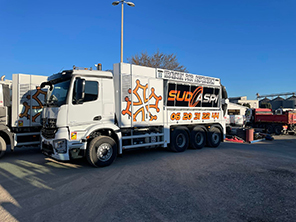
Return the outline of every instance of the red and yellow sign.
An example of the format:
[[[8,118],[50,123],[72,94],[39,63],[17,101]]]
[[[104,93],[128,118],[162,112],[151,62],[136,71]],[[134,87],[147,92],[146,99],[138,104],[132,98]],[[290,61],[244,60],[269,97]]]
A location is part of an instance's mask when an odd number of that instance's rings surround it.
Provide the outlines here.
[[[23,126],[23,120],[18,120],[18,126],[21,127]]]
[[[71,132],[71,140],[76,140],[77,138],[77,132]]]

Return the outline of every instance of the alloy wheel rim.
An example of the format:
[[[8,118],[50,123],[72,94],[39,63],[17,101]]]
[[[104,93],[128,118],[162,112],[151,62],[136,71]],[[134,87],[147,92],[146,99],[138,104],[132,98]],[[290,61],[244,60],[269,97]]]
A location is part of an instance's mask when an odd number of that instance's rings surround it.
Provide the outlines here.
[[[104,143],[100,145],[97,150],[97,157],[100,161],[104,162],[108,161],[111,157],[113,153],[113,150],[110,144],[106,143]]]

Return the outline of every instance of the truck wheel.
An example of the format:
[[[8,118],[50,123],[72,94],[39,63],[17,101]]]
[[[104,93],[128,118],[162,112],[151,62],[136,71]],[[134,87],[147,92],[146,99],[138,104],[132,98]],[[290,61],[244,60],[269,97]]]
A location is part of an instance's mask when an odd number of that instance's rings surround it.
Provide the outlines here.
[[[200,149],[204,147],[206,142],[206,134],[204,130],[203,129],[199,127],[195,127],[191,132],[190,137],[190,141],[193,149]]]
[[[178,128],[171,132],[171,136],[170,138],[171,142],[170,145],[170,149],[175,152],[182,152],[186,150],[188,148],[189,144],[189,137],[186,131],[182,129],[178,129]]]
[[[221,133],[219,129],[215,127],[211,127],[208,132],[207,136],[209,137],[207,137],[208,145],[211,147],[218,147],[221,141]]]
[[[272,125],[267,125],[266,130],[268,134],[273,134],[274,132],[274,126]]]
[[[86,157],[89,163],[94,166],[97,167],[103,167],[108,166],[113,163],[117,155],[117,145],[115,141],[111,138],[106,136],[99,136],[97,137],[96,137],[91,141],[89,145],[86,153]]]
[[[276,135],[281,135],[282,133],[283,127],[281,125],[277,125],[274,127],[274,131]]]
[[[2,137],[0,137],[0,158],[5,154],[6,150],[6,143]]]

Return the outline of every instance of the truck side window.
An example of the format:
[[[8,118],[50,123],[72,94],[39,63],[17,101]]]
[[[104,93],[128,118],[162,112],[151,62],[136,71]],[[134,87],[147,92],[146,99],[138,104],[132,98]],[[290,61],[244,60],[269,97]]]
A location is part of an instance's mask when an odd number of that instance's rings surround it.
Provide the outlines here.
[[[85,81],[85,85],[84,98],[82,102],[82,103],[87,102],[93,101],[97,100],[98,96],[98,82],[96,81]],[[77,82],[76,80],[74,84],[73,98],[72,103],[75,104],[73,105],[78,104],[76,100]],[[80,103],[81,105],[81,102]]]
[[[228,115],[240,115],[240,110],[238,109],[229,109],[228,111]]]
[[[83,102],[87,102],[97,100],[98,96],[98,82],[94,81],[86,81],[85,84],[85,96]]]

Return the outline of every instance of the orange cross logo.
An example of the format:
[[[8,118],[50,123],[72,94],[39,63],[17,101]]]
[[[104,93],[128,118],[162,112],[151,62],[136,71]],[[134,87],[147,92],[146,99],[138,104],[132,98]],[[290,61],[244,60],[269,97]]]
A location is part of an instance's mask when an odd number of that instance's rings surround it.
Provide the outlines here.
[[[138,101],[132,103],[134,107],[140,107],[133,114],[133,120],[134,122],[138,121],[136,119],[139,114],[142,113],[142,120],[140,121],[145,121],[145,116],[146,112],[148,113],[150,118],[149,121],[157,120],[157,115],[152,115],[149,111],[150,108],[154,108],[158,114],[160,112],[160,108],[158,106],[158,102],[162,100],[162,96],[158,96],[155,94],[155,90],[152,86],[151,90],[151,94],[147,97],[146,92],[148,88],[148,84],[144,85],[141,85],[140,80],[136,80],[137,85],[136,86],[133,90],[133,94],[136,96]],[[127,103],[126,109],[122,110],[123,115],[128,114],[126,115],[132,116],[132,114],[130,110],[131,104],[132,102],[130,101],[128,96],[124,98]],[[146,105],[146,103],[150,101],[153,97],[155,99],[155,103],[153,104]],[[129,89],[127,93],[131,94],[131,89]],[[139,94],[139,90],[142,90],[142,98],[140,92]]]
[[[38,106],[32,106],[32,109],[42,109],[43,107],[42,103],[38,97],[41,93],[42,94],[46,97],[47,92],[43,91],[39,88],[37,88],[37,90],[32,97],[38,104]],[[19,115],[20,118],[27,117],[25,118],[30,119],[30,116],[29,111],[31,107],[30,106],[27,102],[24,102],[23,104],[25,107],[24,111],[20,114]],[[37,117],[41,115],[40,111],[39,113],[36,114],[32,116],[32,122],[35,122]],[[29,95],[27,95],[26,98],[30,100],[31,96]]]

